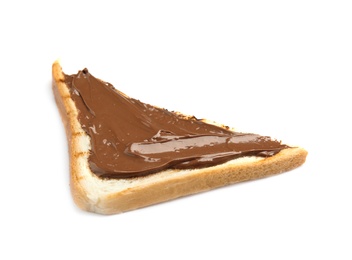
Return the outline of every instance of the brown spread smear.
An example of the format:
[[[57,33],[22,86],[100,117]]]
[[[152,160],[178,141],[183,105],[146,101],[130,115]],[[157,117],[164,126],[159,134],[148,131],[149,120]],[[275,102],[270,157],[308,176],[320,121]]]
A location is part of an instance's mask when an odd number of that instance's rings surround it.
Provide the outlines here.
[[[288,147],[280,142],[269,137],[246,133],[239,133],[206,123],[195,118],[189,119],[164,109],[156,107],[128,97],[114,88],[111,84],[100,80],[91,75],[85,68],[74,75],[65,75],[65,82],[69,87],[72,98],[79,112],[78,119],[83,129],[91,138],[91,150],[89,158],[89,164],[91,169],[97,176],[105,178],[126,178],[143,176],[171,168],[178,169],[191,169],[212,166],[240,157],[253,155],[264,157],[271,156]]]

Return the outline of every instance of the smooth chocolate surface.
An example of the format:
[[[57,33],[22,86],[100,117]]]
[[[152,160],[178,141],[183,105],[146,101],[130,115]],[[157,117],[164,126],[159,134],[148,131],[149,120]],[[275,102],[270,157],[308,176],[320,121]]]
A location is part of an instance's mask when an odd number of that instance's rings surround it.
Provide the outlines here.
[[[74,75],[65,75],[65,82],[68,86],[73,100],[79,112],[78,119],[83,129],[91,137],[91,152],[89,158],[89,164],[91,169],[97,176],[105,178],[125,178],[143,176],[170,168],[183,169],[189,169],[213,166],[239,157],[252,155],[265,157],[271,156],[288,147],[280,142],[269,137],[246,133],[237,133],[202,121],[195,118],[186,118],[170,111],[150,105],[129,97],[115,89],[111,84],[100,80],[91,75],[85,68]]]

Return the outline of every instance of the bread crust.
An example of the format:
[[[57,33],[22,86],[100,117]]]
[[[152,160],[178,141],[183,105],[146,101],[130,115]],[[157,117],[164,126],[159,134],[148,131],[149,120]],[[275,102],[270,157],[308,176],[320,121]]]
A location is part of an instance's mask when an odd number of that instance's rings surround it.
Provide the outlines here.
[[[84,210],[104,214],[115,214],[139,208],[196,193],[239,182],[262,178],[288,171],[300,166],[306,161],[307,150],[299,147],[284,149],[274,156],[266,158],[252,157],[239,158],[226,163],[211,167],[189,170],[169,170],[143,177],[120,180],[105,180],[101,179],[91,172],[88,165],[88,160],[90,144],[90,138],[82,129],[77,118],[78,112],[67,88],[64,75],[59,61],[55,61],[52,66],[53,84],[53,92],[66,132],[70,157],[70,185],[73,198],[77,206]]]

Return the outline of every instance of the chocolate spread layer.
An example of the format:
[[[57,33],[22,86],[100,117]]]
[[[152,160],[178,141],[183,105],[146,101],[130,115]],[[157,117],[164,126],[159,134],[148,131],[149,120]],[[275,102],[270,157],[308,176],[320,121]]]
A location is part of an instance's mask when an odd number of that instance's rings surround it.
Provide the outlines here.
[[[178,169],[191,169],[212,166],[243,156],[257,156],[266,157],[271,156],[288,147],[280,142],[269,137],[248,133],[240,133],[231,131],[224,128],[209,124],[195,118],[186,118],[173,112],[147,104],[129,97],[117,90],[109,83],[100,80],[91,75],[85,68],[74,75],[65,75],[65,82],[68,86],[73,100],[79,112],[78,119],[83,129],[91,137],[91,149],[89,159],[90,168],[97,176],[105,178],[126,178],[143,176],[171,168]]]

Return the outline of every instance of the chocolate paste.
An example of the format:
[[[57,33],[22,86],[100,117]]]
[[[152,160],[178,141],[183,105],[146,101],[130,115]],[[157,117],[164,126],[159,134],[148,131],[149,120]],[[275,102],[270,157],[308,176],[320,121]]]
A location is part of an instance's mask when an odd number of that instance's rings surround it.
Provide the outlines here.
[[[111,84],[100,80],[91,75],[85,68],[74,75],[65,75],[65,82],[68,86],[73,100],[79,112],[78,119],[83,129],[91,137],[91,149],[89,159],[90,168],[97,176],[105,178],[126,178],[143,176],[163,170],[172,168],[181,169],[191,169],[212,166],[243,156],[258,156],[265,157],[274,155],[287,146],[269,137],[246,133],[238,133],[202,121],[195,118],[186,118],[173,112],[147,104],[129,97],[115,89]]]

